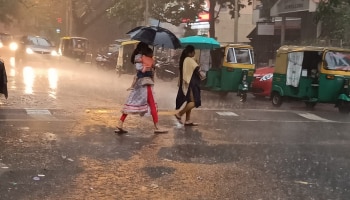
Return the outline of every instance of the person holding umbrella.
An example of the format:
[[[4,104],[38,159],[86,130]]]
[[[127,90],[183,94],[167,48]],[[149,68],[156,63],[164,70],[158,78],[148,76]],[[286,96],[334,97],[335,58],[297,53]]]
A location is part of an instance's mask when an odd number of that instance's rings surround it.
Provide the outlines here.
[[[176,112],[175,116],[180,123],[182,123],[181,118],[186,113],[186,117],[184,125],[187,126],[196,126],[199,124],[191,122],[191,112],[193,108],[201,106],[201,102],[200,85],[201,79],[200,68],[196,61],[194,60],[195,50],[194,46],[190,45],[187,45],[180,56],[179,65],[180,74],[179,79],[179,87],[176,99],[176,110],[180,109],[182,105],[186,102],[185,107],[177,113]]]
[[[145,78],[137,78],[134,88],[130,93],[122,110],[122,114],[118,123],[116,127],[115,133],[123,134],[128,132],[123,128],[124,122],[128,114],[138,114],[142,116],[147,113],[149,107],[153,119],[154,125],[154,134],[161,133],[165,133],[169,131],[163,130],[158,127],[158,115],[156,105],[154,98],[153,87],[153,83],[149,83],[145,84],[143,80]],[[131,57],[131,62],[135,65],[135,56],[144,50],[148,48],[148,45],[142,42],[140,42],[137,46],[133,53]]]
[[[3,94],[7,100],[8,96],[7,81],[7,76],[4,62],[0,57],[0,94]]]

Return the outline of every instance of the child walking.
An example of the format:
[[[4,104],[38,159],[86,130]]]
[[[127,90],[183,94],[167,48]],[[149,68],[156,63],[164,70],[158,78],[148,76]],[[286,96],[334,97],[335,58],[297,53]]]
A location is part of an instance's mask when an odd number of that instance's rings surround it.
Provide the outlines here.
[[[147,77],[151,77],[153,80],[153,73],[152,69],[154,65],[153,52],[153,50],[149,47],[144,49],[137,54],[135,56],[135,66],[137,73],[134,77],[133,81],[131,85],[127,90],[133,90],[135,86],[137,79]]]

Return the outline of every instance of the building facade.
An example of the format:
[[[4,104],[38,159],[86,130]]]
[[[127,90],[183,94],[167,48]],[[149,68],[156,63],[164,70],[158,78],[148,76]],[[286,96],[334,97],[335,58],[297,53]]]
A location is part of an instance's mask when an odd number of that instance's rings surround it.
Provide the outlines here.
[[[318,3],[318,0],[277,0],[275,4],[271,7],[269,16],[262,16],[261,13],[263,5],[257,0],[254,8],[254,21],[256,22],[256,26],[251,33],[247,36],[250,40],[256,54],[256,60],[258,67],[260,66],[273,65],[276,50],[282,45],[286,44],[297,45],[306,45],[315,44],[319,35],[320,25],[315,22],[314,18]]]
[[[231,17],[230,10],[226,8],[227,9],[221,9],[219,16],[218,21],[216,24],[216,36],[219,42],[224,44],[227,43],[232,43],[234,40],[234,33],[235,35],[234,26],[235,20]],[[247,36],[255,27],[256,26],[253,20],[253,8],[255,8],[251,5],[246,5],[246,7],[241,10],[240,11],[240,16],[238,19],[237,42],[240,43],[249,43],[250,41],[248,37],[247,39]],[[248,4],[246,0],[245,0],[241,2],[244,4]]]

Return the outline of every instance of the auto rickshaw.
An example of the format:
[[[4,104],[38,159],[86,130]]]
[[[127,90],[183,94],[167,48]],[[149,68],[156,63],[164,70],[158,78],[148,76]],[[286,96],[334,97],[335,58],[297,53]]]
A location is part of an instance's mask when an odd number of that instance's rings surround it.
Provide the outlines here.
[[[124,73],[131,74],[135,73],[135,69],[133,64],[131,62],[131,56],[139,41],[135,40],[130,40],[128,41],[122,42],[119,48],[119,52],[118,57],[116,69],[117,73],[120,75]]]
[[[330,103],[335,105],[341,113],[349,113],[350,109],[350,92],[349,88],[350,82],[350,49],[346,49],[333,47],[292,46],[282,46],[277,50],[276,62],[273,76],[271,96],[272,104],[279,107],[282,103],[285,97],[290,97],[295,99],[304,101],[308,107],[314,107],[318,103]]]
[[[247,93],[249,89],[251,81],[252,81],[255,68],[253,47],[249,45],[245,44],[229,44],[217,49],[212,50],[211,53],[212,67],[207,71],[206,75],[207,77],[204,85],[202,85],[202,89],[211,91],[215,91],[219,92],[223,95],[225,95],[229,92],[237,92],[237,95],[241,97],[241,101],[245,102],[247,97]]]
[[[61,38],[60,39],[59,50],[58,50],[60,55],[79,60],[80,61],[87,62],[91,62],[92,60],[92,55],[89,48],[89,41],[87,38],[81,37],[63,37]]]

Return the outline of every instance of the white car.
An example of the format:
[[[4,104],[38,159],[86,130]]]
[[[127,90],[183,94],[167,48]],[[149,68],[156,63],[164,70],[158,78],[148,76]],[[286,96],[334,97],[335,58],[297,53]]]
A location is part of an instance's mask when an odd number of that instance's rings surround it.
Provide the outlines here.
[[[56,50],[54,45],[46,38],[38,36],[24,36],[19,39],[18,49],[16,50],[15,57],[16,63],[27,64],[25,63],[32,62],[50,62],[58,60],[59,55],[58,54]]]

